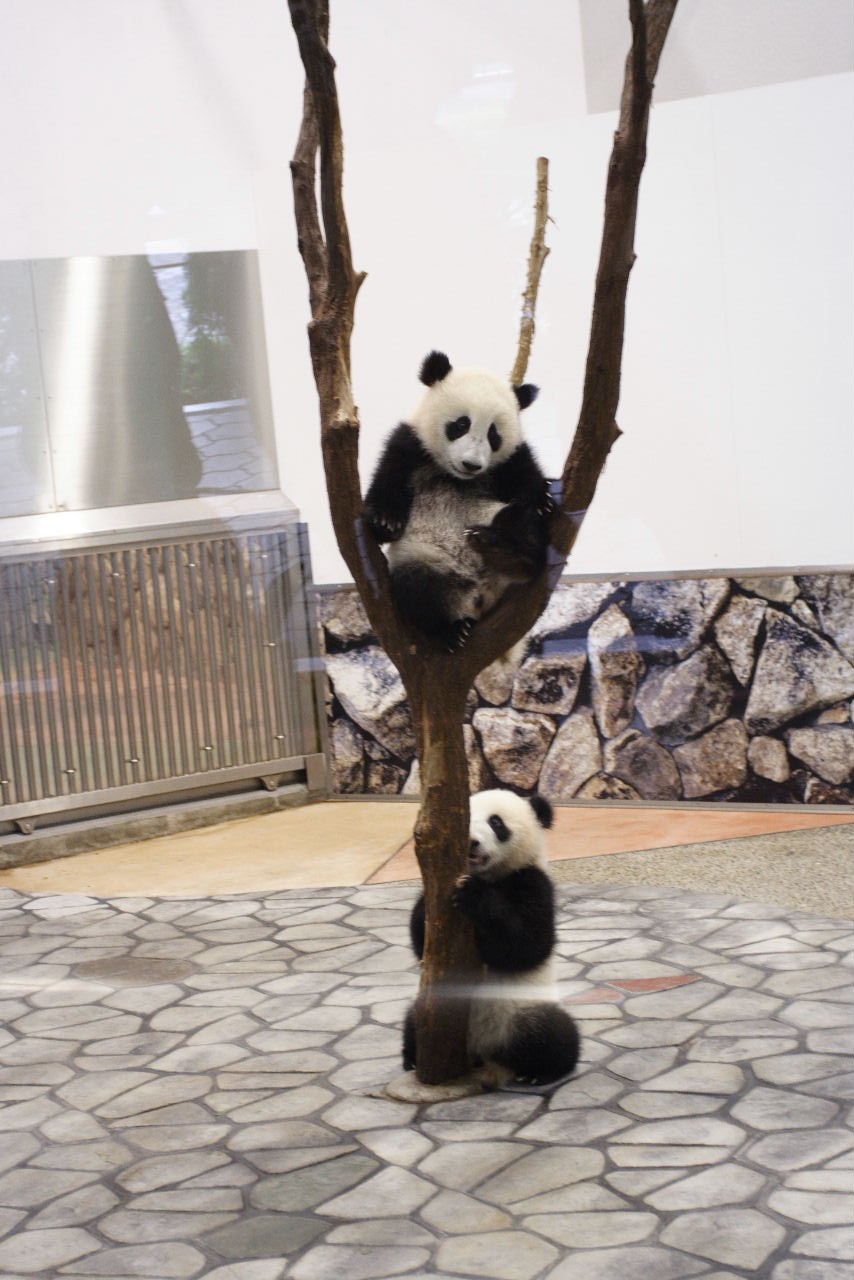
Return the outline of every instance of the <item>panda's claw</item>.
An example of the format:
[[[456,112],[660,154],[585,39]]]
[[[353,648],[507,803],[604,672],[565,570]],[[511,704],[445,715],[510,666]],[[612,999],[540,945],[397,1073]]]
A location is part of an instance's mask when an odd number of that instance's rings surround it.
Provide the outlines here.
[[[448,653],[453,653],[459,650],[467,643],[474,625],[474,619],[464,617],[454,621],[452,625],[450,638],[447,647]]]
[[[460,890],[466,887],[471,880],[471,876],[467,874],[461,874],[455,882],[456,889]]]

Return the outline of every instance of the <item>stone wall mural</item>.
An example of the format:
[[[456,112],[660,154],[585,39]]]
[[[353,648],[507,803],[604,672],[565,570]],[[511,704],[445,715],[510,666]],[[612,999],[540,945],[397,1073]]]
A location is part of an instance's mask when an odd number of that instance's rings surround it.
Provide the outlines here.
[[[472,789],[505,784],[525,793],[537,789],[554,800],[726,801],[849,805],[854,797],[854,574],[829,573],[791,576],[615,581],[562,581],[528,638],[527,655],[514,670],[496,664],[480,674],[470,698],[465,729]],[[321,590],[319,603],[326,657],[332,786],[337,793],[392,794],[419,791],[411,718],[400,679],[372,634],[354,588]]]

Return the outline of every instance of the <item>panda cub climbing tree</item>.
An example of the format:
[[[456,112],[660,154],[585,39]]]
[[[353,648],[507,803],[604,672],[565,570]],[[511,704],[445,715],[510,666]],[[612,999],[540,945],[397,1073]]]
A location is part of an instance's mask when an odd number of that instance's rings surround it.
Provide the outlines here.
[[[473,989],[468,1036],[468,1054],[473,1067],[483,1067],[483,1084],[496,1086],[512,1081],[521,1085],[548,1085],[572,1073],[579,1056],[579,1035],[574,1021],[556,1001],[551,957],[555,939],[554,887],[546,871],[544,831],[552,825],[553,807],[539,795],[527,799],[505,789],[478,792],[471,799],[469,872],[458,880],[453,899],[454,907],[473,924],[477,952],[487,971]],[[423,955],[425,936],[425,909],[423,895],[415,902],[410,921],[411,942],[419,960]],[[403,1040],[403,1069],[413,1069],[417,1058],[414,1005],[407,1014]]]
[[[380,544],[387,543],[393,597],[400,614],[438,647],[452,652],[466,644],[474,624],[497,603],[510,584],[532,580],[545,564],[549,537],[549,518],[555,506],[547,482],[522,434],[519,413],[534,401],[539,390],[529,383],[518,386],[479,368],[453,368],[446,354],[434,351],[425,358],[419,374],[427,389],[414,413],[388,436],[365,499],[364,519]]]

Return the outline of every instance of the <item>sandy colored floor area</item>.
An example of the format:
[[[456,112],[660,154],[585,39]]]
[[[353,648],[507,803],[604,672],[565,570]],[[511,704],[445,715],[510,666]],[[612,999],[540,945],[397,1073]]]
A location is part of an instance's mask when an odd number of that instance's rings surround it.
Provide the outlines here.
[[[334,887],[412,879],[419,875],[411,840],[416,804],[367,801],[333,801],[244,819],[0,872],[0,886],[28,892],[83,893],[103,897],[146,895],[209,895],[294,888]],[[845,824],[854,825],[854,817],[844,815],[751,811],[599,808],[571,807],[558,808],[548,844],[551,860],[600,858],[609,855]],[[603,867],[596,872],[600,879],[617,878]]]
[[[821,827],[854,824],[854,816],[796,811],[732,811],[722,805],[715,809],[603,808],[568,806],[556,808],[554,825],[549,835],[549,856],[551,860],[584,859],[637,851],[672,848],[677,846],[764,835],[768,833],[809,830]],[[419,874],[413,846],[410,841],[402,850],[382,866],[371,878],[372,883],[414,878]],[[609,873],[600,870],[600,876],[607,878]]]
[[[362,884],[410,839],[416,811],[413,805],[366,802],[322,803],[258,816],[28,866],[0,871],[0,886],[30,892],[86,893],[107,898],[126,895],[201,895]]]

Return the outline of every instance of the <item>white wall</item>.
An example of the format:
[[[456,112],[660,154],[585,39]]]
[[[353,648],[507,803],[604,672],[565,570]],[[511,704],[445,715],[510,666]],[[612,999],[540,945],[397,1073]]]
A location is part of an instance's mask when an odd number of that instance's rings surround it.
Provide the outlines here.
[[[696,10],[713,10],[717,0],[686,0],[661,70],[642,192],[619,421],[623,429],[569,567],[580,574],[841,563],[852,559],[852,301],[852,96],[850,33],[839,4],[823,0],[823,41],[798,61],[808,0],[786,0],[769,30],[746,32],[757,44],[757,86],[717,92],[717,85],[745,84],[744,26],[737,46],[725,30],[696,24]],[[530,378],[542,386],[541,398],[526,415],[529,435],[550,472],[560,468],[577,416],[613,114],[589,114],[610,53],[582,23],[578,0],[436,0],[422,6],[385,0],[332,0],[332,48],[338,62],[346,147],[346,199],[357,266],[370,272],[359,298],[353,377],[362,420],[362,469],[366,483],[383,437],[417,397],[416,370],[425,351],[439,345],[457,362],[510,367],[529,235],[536,155],[550,156],[552,225]],[[143,252],[168,243],[195,250],[260,247],[282,486],[309,522],[317,581],[345,580],[327,517],[306,336],[307,293],[295,245],[288,167],[299,123],[302,76],[283,0],[7,0],[0,100],[6,122],[6,199],[0,209],[0,258]],[[611,42],[623,19],[621,2],[614,9]],[[685,97],[696,84],[707,96]]]

